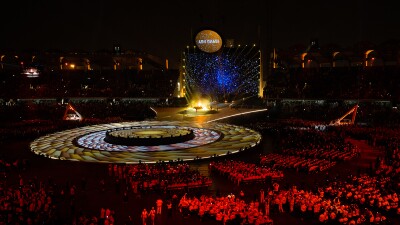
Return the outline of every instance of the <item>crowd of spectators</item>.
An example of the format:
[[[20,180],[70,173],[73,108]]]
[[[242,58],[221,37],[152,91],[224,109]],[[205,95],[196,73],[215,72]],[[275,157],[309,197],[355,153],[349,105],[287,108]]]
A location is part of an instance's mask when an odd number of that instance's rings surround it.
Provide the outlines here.
[[[224,176],[226,176],[233,182],[238,185],[245,184],[245,183],[266,182],[267,178],[272,180],[275,179],[279,179],[285,177],[282,171],[269,167],[257,165],[257,164],[243,162],[239,161],[229,160],[224,160],[226,161],[212,162],[210,163],[209,168],[211,171],[215,171]]]
[[[43,71],[38,78],[27,78],[20,74],[15,75],[18,71],[7,71],[3,70],[0,74],[1,79],[0,98],[14,97],[19,98],[77,97],[163,97],[172,96],[175,89],[179,74],[177,70],[125,71],[82,71],[64,70],[51,72]],[[274,69],[266,80],[268,85],[265,91],[266,98],[319,99],[374,99],[399,100],[400,94],[398,90],[400,81],[398,76],[399,68],[386,66],[384,67],[332,67],[307,69],[299,68],[289,68],[284,70]]]
[[[1,119],[6,122],[30,120],[45,120],[56,121],[62,119],[66,110],[66,104],[71,103],[75,110],[81,114],[84,119],[105,119],[118,117],[123,118],[141,120],[148,118],[152,118],[155,116],[155,112],[150,109],[149,102],[136,100],[128,101],[124,101],[112,99],[86,99],[70,101],[66,100],[66,101],[54,99],[47,101],[35,101],[25,100],[15,101],[11,100],[12,103],[7,102],[0,105],[0,115],[2,115]]]
[[[50,224],[54,221],[55,213],[55,207],[51,187],[39,184],[33,181],[27,182],[21,178],[19,187],[3,187],[1,191],[0,207],[1,207],[2,216],[6,224]]]
[[[353,177],[349,177],[347,180],[335,182],[325,188],[325,191],[329,197],[333,198],[337,198],[343,202],[346,202],[361,205],[359,206],[369,208],[373,211],[378,211],[382,212],[386,215],[390,214],[393,215],[397,213],[398,206],[398,197],[396,191],[397,187],[393,187],[394,183],[389,176],[370,176],[364,174],[364,175]]]
[[[119,122],[126,120],[142,120],[146,118],[153,118],[157,115],[150,107],[149,102],[139,101],[115,101],[103,99],[99,100],[88,100],[83,99],[80,101],[75,101],[71,104],[77,112],[84,118],[80,121],[65,121],[63,118],[67,108],[67,104],[61,104],[61,101],[51,100],[53,101],[20,101],[9,104],[0,104],[0,124],[2,124],[0,131],[0,140],[9,140],[17,138],[35,138],[50,133],[82,126],[102,123]]]
[[[269,86],[265,93],[268,98],[284,98],[305,99],[309,98],[314,99],[387,99],[399,99],[400,95],[398,90],[400,81],[398,75],[399,67],[348,67],[344,68],[317,68],[313,69],[291,68],[287,70],[274,70],[271,76],[267,77]]]
[[[261,161],[259,162],[263,165],[269,165],[273,168],[280,169],[293,169],[297,171],[301,171],[309,173],[314,173],[323,171],[337,164],[335,161],[330,161],[322,159],[312,158],[310,159],[302,157],[290,155],[278,154],[273,153],[261,156]]]
[[[287,212],[296,217],[304,219],[316,219],[322,224],[390,224],[391,222],[388,218],[389,216],[393,217],[397,213],[399,214],[397,206],[392,205],[394,214],[390,215],[385,211],[370,207],[370,203],[359,203],[365,200],[365,195],[361,193],[361,188],[355,188],[354,195],[356,199],[359,198],[359,202],[352,197],[352,193],[346,191],[345,186],[349,187],[350,185],[341,183],[339,184],[335,181],[325,187],[320,187],[316,190],[298,190],[296,185],[289,189],[286,189],[269,191],[265,201],[265,209],[280,213]],[[372,201],[373,203],[376,197],[374,196]],[[354,180],[358,180],[360,178],[353,178]],[[370,192],[368,188],[365,192]]]
[[[0,194],[0,223],[5,224],[57,224],[59,221],[59,213],[60,205],[65,204],[69,204],[71,209],[75,207],[74,204],[73,194],[69,192],[68,187],[57,186],[50,178],[48,182],[37,178],[37,176],[31,177],[26,177],[21,174],[29,168],[29,163],[25,160],[8,161],[1,158],[0,163],[1,167]],[[15,174],[19,174],[17,183],[13,184],[7,182],[7,178]],[[71,187],[71,191],[73,192],[73,187]],[[73,210],[68,212],[72,213]]]
[[[69,70],[41,71],[39,78],[29,78],[21,74],[17,71],[12,71],[0,70],[0,76],[1,85],[0,92],[0,98],[53,98],[76,97],[167,97],[172,96],[179,73],[175,70],[161,70],[139,71],[132,70],[120,71],[108,70],[110,71],[95,71]]]
[[[205,188],[212,185],[212,180],[203,175],[202,176],[198,170],[192,170],[187,163],[172,164],[161,162],[154,164],[148,164],[142,163],[134,165],[127,165],[109,164],[109,175],[114,177],[117,182],[123,181],[129,185],[135,194],[141,194],[152,191],[158,191],[160,192],[181,189],[186,190],[196,188]]]
[[[375,174],[381,176],[390,177],[390,180],[394,182],[398,182],[397,187],[399,189],[400,181],[400,131],[399,127],[345,127],[341,129],[345,134],[354,138],[359,139],[367,140],[369,144],[379,149],[384,152],[384,157],[378,158],[375,165],[376,169]]]
[[[47,134],[78,127],[85,126],[102,123],[119,122],[122,120],[119,118],[110,118],[108,119],[88,119],[80,122],[57,120],[59,121],[41,120],[32,120],[17,122],[11,124],[7,124],[0,129],[0,141],[13,140],[18,139],[20,140],[25,138],[30,139],[36,138]]]
[[[199,198],[194,197],[188,198],[185,194],[181,200],[180,205],[183,214],[187,214],[198,215],[201,220],[214,219],[224,224],[257,224],[272,223],[268,216],[272,213],[276,214],[289,213],[293,216],[300,219],[317,220],[322,224],[392,224],[391,218],[398,218],[400,215],[400,209],[398,202],[397,188],[393,185],[394,182],[387,176],[372,176],[365,174],[355,176],[351,175],[345,179],[338,177],[325,184],[312,189],[298,189],[295,185],[288,189],[280,189],[276,182],[271,189],[269,185],[265,185],[267,192],[261,188],[259,198],[247,203],[238,195],[231,194],[221,197],[209,197],[204,195]]]
[[[265,225],[273,223],[272,219],[261,209],[259,202],[247,202],[239,196],[235,196],[234,193],[226,196],[217,197],[202,195],[198,198],[194,196],[192,198],[185,195],[180,199],[179,205],[180,209],[183,214],[197,215],[202,221],[213,220],[219,221],[220,223],[225,225],[230,224],[234,225],[245,224]]]
[[[270,208],[277,212],[289,211],[295,216],[302,218],[313,218],[318,220],[323,224],[391,224],[390,218],[400,216],[400,209],[398,203],[398,192],[400,187],[399,176],[400,169],[399,165],[399,130],[395,128],[344,127],[328,128],[325,132],[315,128],[315,123],[305,123],[300,120],[289,120],[279,125],[268,122],[255,124],[253,128],[260,130],[266,129],[280,139],[282,148],[279,154],[273,153],[261,157],[261,163],[278,168],[302,168],[308,171],[319,170],[324,170],[334,165],[339,161],[348,160],[359,155],[360,151],[356,146],[344,141],[346,136],[355,137],[368,140],[371,145],[381,147],[386,152],[386,157],[378,160],[377,170],[371,175],[364,174],[356,176],[350,176],[346,179],[342,178],[321,186],[316,190],[299,190],[295,188],[287,190],[270,190],[265,201],[266,212]]]
[[[290,126],[302,126],[329,125],[331,121],[338,119],[345,114],[356,105],[358,105],[357,115],[355,121],[356,124],[361,124],[367,126],[372,126],[377,127],[381,126],[388,127],[398,127],[400,124],[400,106],[397,101],[383,100],[358,100],[360,99],[348,100],[304,99],[271,99],[251,98],[253,99],[244,100],[243,103],[238,104],[238,106],[246,108],[267,108],[268,122],[275,121],[279,121],[279,127]],[[261,120],[252,122],[251,124],[247,124],[255,129],[259,128],[263,129],[262,125],[267,121],[261,118]]]
[[[269,154],[261,156],[260,161],[261,165],[268,165],[274,168],[285,169],[294,169],[298,171],[315,172],[323,171],[335,165],[339,161],[347,161],[359,156],[360,152],[357,146],[345,141],[344,137],[343,137],[335,131],[322,131],[313,127],[296,127],[292,126],[279,130],[280,145],[281,149],[278,153]]]

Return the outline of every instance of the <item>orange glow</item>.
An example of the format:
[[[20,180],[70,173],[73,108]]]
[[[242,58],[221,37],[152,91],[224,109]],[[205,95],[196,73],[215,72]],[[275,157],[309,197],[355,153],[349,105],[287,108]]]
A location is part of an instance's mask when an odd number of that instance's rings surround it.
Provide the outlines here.
[[[335,58],[336,56],[337,55],[341,52],[334,52],[333,55],[333,67],[337,67],[336,66]]]
[[[375,50],[367,50],[365,53],[365,66],[368,66],[368,58],[370,53],[374,51]]]
[[[198,110],[200,109],[201,110],[207,110],[210,104],[210,101],[206,99],[200,98],[201,99],[193,100],[191,104],[193,108],[194,108]]]
[[[214,31],[210,30],[203,30],[198,33],[195,38],[195,42],[197,46],[201,50],[208,53],[213,53],[219,51],[222,46],[222,39],[219,34]],[[193,47],[196,48],[196,46]]]
[[[303,53],[301,54],[302,68],[304,68],[305,67],[304,60],[307,54],[308,53]]]
[[[138,60],[139,70],[143,70],[143,59],[142,58],[138,58]]]
[[[59,58],[60,66],[61,71],[63,68],[62,59],[63,61],[64,57],[61,57]]]
[[[341,53],[339,52],[334,52],[333,54],[333,58],[335,58],[337,54]]]
[[[6,56],[4,55],[3,54],[0,58],[0,61],[2,62],[4,57]],[[2,64],[1,62],[1,66],[3,70],[3,63]]]
[[[274,47],[273,52],[273,68],[277,68],[278,67],[277,62],[277,57],[276,50]],[[254,45],[255,47],[255,44]]]

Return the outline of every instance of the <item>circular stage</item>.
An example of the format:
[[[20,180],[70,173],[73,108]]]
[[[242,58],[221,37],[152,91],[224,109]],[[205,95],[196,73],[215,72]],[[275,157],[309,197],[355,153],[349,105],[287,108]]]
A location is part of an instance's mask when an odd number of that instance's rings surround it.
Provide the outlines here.
[[[209,158],[215,156],[221,156],[225,155],[229,152],[233,154],[240,151],[257,145],[261,140],[261,136],[258,132],[244,127],[221,123],[206,123],[200,124],[184,121],[144,121],[140,122],[127,122],[95,125],[82,127],[55,133],[41,137],[31,143],[31,149],[34,153],[54,159],[91,162],[108,163],[154,163],[158,161],[193,160],[197,158]],[[152,137],[154,139],[171,139],[167,141],[176,142],[172,139],[191,132],[194,136],[175,143],[147,145],[126,145],[107,142],[106,134],[118,131],[112,135],[117,136],[127,136],[131,139],[144,139]],[[143,141],[148,144],[147,140]]]

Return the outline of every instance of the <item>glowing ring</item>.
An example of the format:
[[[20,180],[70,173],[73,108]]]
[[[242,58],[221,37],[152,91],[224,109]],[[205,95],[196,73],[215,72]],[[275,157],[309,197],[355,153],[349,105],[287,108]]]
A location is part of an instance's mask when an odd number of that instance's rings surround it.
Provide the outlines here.
[[[150,163],[154,163],[158,161],[182,160],[186,161],[198,158],[209,158],[215,156],[224,156],[229,152],[233,154],[242,150],[255,146],[260,142],[261,136],[258,132],[244,127],[220,123],[209,123],[199,124],[183,121],[143,121],[141,122],[129,122],[117,123],[94,125],[67,130],[40,137],[31,143],[31,151],[37,154],[54,159],[89,162],[110,163],[137,163],[141,162]],[[75,141],[80,137],[93,133],[121,127],[136,126],[152,126],[155,125],[178,126],[217,131],[222,134],[222,137],[215,141],[193,147],[181,149],[173,148],[166,150],[161,146],[141,146],[141,151],[132,152],[120,150],[121,146],[111,146],[110,151],[85,148],[77,145]],[[95,144],[99,141],[100,135],[90,140]]]

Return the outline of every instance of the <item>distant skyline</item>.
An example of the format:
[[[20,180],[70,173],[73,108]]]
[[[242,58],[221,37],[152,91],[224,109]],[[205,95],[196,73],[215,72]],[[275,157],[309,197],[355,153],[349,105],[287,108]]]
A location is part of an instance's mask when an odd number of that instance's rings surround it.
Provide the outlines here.
[[[84,50],[88,51],[106,49],[111,50],[116,43],[123,49],[132,49],[144,51],[164,58],[168,58],[172,67],[176,67],[179,63],[180,55],[187,45],[192,45],[191,35],[203,27],[214,28],[226,39],[234,39],[236,44],[249,44],[258,43],[258,26],[262,25],[264,36],[263,41],[274,47],[285,48],[298,44],[307,45],[312,38],[317,38],[321,46],[332,42],[345,48],[363,40],[377,45],[391,39],[400,39],[400,18],[396,1],[370,1],[356,0],[352,1],[342,0],[330,1],[312,0],[306,1],[280,0],[275,2],[255,0],[237,2],[224,0],[210,1],[179,1],[175,0],[159,2],[155,1],[79,1],[73,0],[65,1],[26,0],[28,1],[7,1],[2,4],[0,16],[1,21],[0,51],[5,49],[20,50],[30,49],[45,50],[49,49],[70,50]]]

